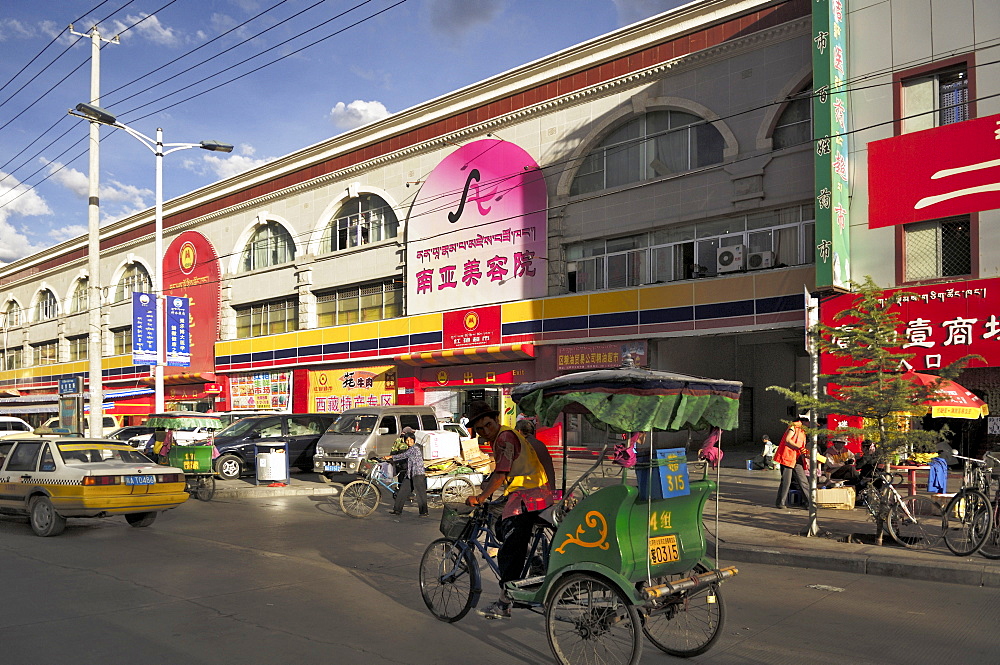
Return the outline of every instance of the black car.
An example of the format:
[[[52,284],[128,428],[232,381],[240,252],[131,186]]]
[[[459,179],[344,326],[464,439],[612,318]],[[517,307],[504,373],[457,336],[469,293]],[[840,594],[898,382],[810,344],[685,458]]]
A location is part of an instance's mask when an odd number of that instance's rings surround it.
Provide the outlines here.
[[[255,453],[259,444],[286,443],[289,466],[311,471],[317,441],[336,418],[336,413],[315,414],[280,414],[249,416],[238,420],[215,435],[214,441],[219,454],[214,463],[216,472],[222,480],[232,480],[257,471]]]
[[[118,440],[128,442],[132,437],[141,436],[148,436],[154,433],[154,428],[145,426],[124,426],[108,434],[105,438]]]

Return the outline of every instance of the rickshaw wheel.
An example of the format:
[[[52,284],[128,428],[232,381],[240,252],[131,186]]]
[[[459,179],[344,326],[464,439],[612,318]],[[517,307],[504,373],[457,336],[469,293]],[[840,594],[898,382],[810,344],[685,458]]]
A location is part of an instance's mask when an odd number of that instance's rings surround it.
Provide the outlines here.
[[[426,606],[437,619],[448,622],[458,621],[468,613],[479,588],[478,570],[471,552],[458,546],[454,540],[446,538],[439,538],[431,543],[426,549],[421,560],[419,572],[419,581],[421,594]]]
[[[556,660],[563,665],[575,665],[579,663],[618,663],[634,665],[640,660],[642,644],[639,629],[640,621],[637,609],[619,590],[604,580],[585,573],[571,574],[558,584],[546,605],[545,612],[547,637]]]
[[[443,486],[441,490],[441,499],[443,504],[454,503],[464,503],[466,498],[474,493],[474,487],[471,481],[463,477],[456,477],[447,481]]]
[[[377,487],[366,480],[356,480],[346,485],[340,496],[340,505],[344,513],[354,518],[362,518],[366,517],[375,511],[379,504],[379,491]]]
[[[725,607],[718,584],[712,584],[692,593],[684,592],[664,599],[661,606],[651,611],[643,611],[643,633],[659,649],[673,656],[690,657],[705,653],[715,642],[721,633],[725,618]],[[654,584],[681,579],[708,571],[700,565],[687,573],[652,579]]]
[[[214,475],[200,475],[188,481],[193,485],[195,498],[202,501],[209,501],[214,497],[216,490],[216,481]]]

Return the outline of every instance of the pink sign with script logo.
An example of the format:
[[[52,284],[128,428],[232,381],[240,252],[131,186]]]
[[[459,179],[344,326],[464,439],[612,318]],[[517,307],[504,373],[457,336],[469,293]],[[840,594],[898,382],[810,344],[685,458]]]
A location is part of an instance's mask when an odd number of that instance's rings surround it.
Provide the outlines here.
[[[487,139],[465,145],[442,160],[426,179],[413,205],[409,219],[407,250],[407,293],[409,314],[417,314],[546,296],[547,194],[544,177],[534,159],[520,147],[507,141]]]

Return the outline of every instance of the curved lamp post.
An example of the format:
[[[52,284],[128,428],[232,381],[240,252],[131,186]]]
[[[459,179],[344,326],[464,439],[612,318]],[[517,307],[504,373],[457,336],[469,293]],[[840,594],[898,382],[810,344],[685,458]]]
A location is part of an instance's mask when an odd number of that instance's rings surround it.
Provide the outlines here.
[[[165,301],[162,260],[163,256],[163,211],[162,162],[165,155],[184,149],[199,148],[211,151],[230,153],[234,145],[208,140],[197,143],[163,143],[163,128],[157,128],[155,141],[134,129],[117,121],[114,115],[101,107],[85,103],[81,103],[68,113],[92,122],[108,125],[123,130],[138,140],[154,153],[156,163],[155,206],[155,239],[154,252],[155,256],[154,291],[156,298],[157,340],[157,358],[154,370],[155,386],[155,413],[165,412],[164,395],[165,335]]]

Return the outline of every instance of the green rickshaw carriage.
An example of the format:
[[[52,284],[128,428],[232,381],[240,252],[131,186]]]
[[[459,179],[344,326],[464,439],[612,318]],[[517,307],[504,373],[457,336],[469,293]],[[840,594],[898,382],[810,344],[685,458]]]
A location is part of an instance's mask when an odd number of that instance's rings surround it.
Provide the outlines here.
[[[564,463],[562,499],[551,510],[554,529],[544,574],[507,584],[506,592],[517,607],[544,608],[548,641],[558,662],[566,664],[598,662],[638,663],[644,635],[662,651],[685,658],[706,652],[718,638],[726,615],[719,583],[737,573],[734,567],[719,569],[708,555],[702,523],[703,506],[716,488],[703,463],[692,463],[689,473],[685,449],[653,450],[650,441],[638,450],[637,487],[627,482],[584,492],[586,478],[603,464],[607,447],[587,472],[568,489]],[[541,426],[553,426],[561,414],[583,414],[592,424],[622,433],[736,428],[742,383],[631,368],[573,373],[552,380],[520,385],[511,394],[522,413],[536,418]],[[456,556],[454,565],[445,564],[429,586],[453,584],[468,566],[461,564],[469,555]],[[458,620],[436,610],[431,592],[424,595],[429,608],[442,620]],[[478,602],[478,567],[470,572],[477,592],[470,602]]]

